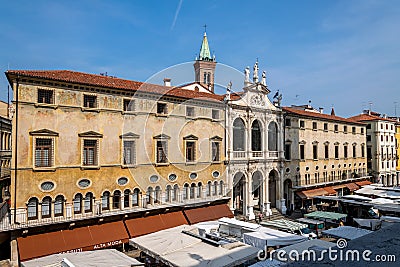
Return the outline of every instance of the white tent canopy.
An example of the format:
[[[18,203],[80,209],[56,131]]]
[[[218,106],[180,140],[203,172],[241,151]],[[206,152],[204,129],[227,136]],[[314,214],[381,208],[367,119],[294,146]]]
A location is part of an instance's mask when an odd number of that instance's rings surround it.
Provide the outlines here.
[[[275,220],[264,222],[263,222],[260,224],[267,226],[271,226],[282,229],[293,230],[291,231],[303,229],[308,227],[308,225],[298,222],[291,221],[283,219],[277,219],[279,220]]]
[[[194,266],[234,266],[251,259],[255,259],[259,250],[248,245],[238,242],[217,246],[210,243],[206,242],[199,238],[182,232],[185,231],[197,234],[199,230],[194,226],[182,225],[176,227],[160,231],[139,237],[130,239],[130,244],[142,250],[151,256],[158,259],[169,266],[183,266],[187,267]]]
[[[260,227],[257,231],[243,234],[243,243],[251,245],[260,249],[265,249],[265,246],[285,246],[305,241],[307,240],[307,238],[299,235],[292,234],[277,230],[272,229],[265,227]]]
[[[350,240],[352,240],[360,237],[373,232],[374,231],[367,230],[365,229],[348,226],[341,226],[340,227],[328,229],[321,232],[325,235],[332,236],[338,238],[344,238]]]
[[[231,218],[222,218],[218,220],[218,221],[220,225],[219,228],[219,233],[231,236],[242,238],[244,233],[251,232],[255,231],[261,227],[260,225],[253,223],[246,222]]]
[[[217,232],[219,227],[219,222],[217,221],[205,221],[207,222],[202,222],[192,225],[198,228],[199,233],[201,236],[205,236],[206,232],[208,234],[212,232]]]
[[[31,260],[20,263],[22,267],[31,267],[44,266],[59,267],[64,266],[87,267],[107,267],[112,266],[119,267],[144,266],[144,264],[126,255],[125,254],[114,249],[105,249],[101,250],[98,250],[82,252],[69,253],[59,254],[55,254]]]

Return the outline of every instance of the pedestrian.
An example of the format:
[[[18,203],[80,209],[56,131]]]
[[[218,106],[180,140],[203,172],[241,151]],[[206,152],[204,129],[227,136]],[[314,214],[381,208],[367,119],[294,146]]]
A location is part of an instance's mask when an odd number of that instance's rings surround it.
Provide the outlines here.
[[[258,215],[259,221],[259,223],[261,223],[263,218],[263,215],[261,211]]]

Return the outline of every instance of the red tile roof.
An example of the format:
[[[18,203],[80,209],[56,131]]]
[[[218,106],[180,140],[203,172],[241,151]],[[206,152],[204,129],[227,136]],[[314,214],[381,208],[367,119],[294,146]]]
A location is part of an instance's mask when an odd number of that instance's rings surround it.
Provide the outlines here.
[[[6,72],[8,78],[15,75],[36,78],[79,84],[90,86],[96,86],[115,89],[147,92],[170,96],[173,96],[188,99],[202,99],[210,101],[221,101],[224,97],[224,96],[188,90],[177,87],[171,87],[134,81],[111,77],[66,70],[10,70]]]
[[[361,122],[368,121],[380,120],[387,121],[395,123],[397,123],[397,121],[393,119],[385,118],[378,116],[376,116],[368,114],[361,114],[354,116],[350,118],[350,119]]]
[[[334,115],[320,113],[316,112],[312,112],[294,108],[288,107],[283,107],[283,111],[286,112],[297,115],[302,116],[306,116],[306,117],[322,119],[340,122],[346,123],[357,124],[366,125],[363,123],[350,118],[345,118]]]

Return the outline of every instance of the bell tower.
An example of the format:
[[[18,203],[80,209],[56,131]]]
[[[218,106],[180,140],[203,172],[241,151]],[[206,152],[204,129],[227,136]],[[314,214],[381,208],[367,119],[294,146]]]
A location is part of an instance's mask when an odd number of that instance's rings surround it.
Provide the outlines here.
[[[214,92],[214,75],[215,71],[216,63],[215,55],[211,56],[210,50],[207,37],[206,30],[204,32],[202,44],[200,50],[199,56],[195,61],[194,65],[195,73],[195,81],[202,84],[212,92]]]

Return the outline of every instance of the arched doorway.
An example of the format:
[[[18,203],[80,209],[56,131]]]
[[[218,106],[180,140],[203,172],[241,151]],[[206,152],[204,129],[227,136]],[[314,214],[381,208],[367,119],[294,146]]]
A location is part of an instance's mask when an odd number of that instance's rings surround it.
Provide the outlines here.
[[[276,208],[277,188],[277,181],[278,175],[276,171],[274,170],[272,170],[269,174],[269,180],[268,187],[270,207],[272,208]]]
[[[235,210],[236,211],[241,214],[244,214],[244,202],[245,196],[244,194],[245,190],[244,185],[245,187],[245,177],[243,173],[240,172],[235,174],[233,181],[233,206]]]
[[[263,200],[263,192],[262,188],[263,178],[261,172],[257,171],[253,173],[252,178],[252,191],[253,203],[256,202],[258,203],[254,205],[253,208],[258,210],[262,210]]]
[[[289,210],[293,210],[293,207],[291,206],[292,202],[292,183],[291,179],[286,179],[284,182],[284,197],[287,209]]]

